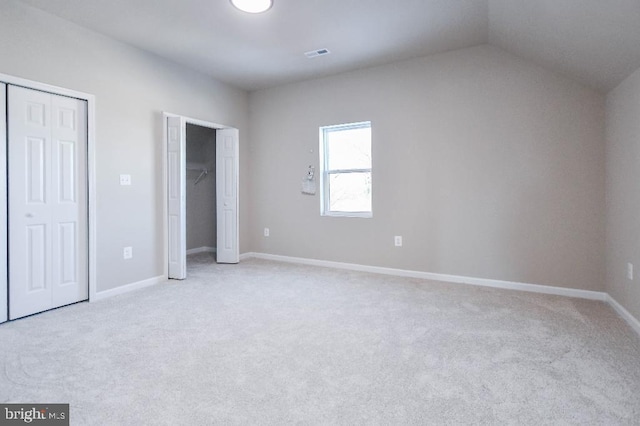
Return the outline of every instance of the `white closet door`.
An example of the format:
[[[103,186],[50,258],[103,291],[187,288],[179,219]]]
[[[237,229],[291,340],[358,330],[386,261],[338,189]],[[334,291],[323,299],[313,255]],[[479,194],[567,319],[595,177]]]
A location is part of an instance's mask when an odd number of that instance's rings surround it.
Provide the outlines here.
[[[0,323],[7,321],[8,317],[7,308],[7,295],[8,291],[7,272],[7,205],[6,178],[6,84],[0,82],[0,237]]]
[[[167,128],[168,152],[168,237],[169,262],[168,277],[172,279],[186,279],[186,273],[186,121],[180,117],[168,117]]]
[[[216,134],[216,185],[217,207],[217,263],[239,263],[238,195],[239,177],[239,134],[238,129],[230,128],[228,129],[217,129]]]
[[[60,96],[52,95],[52,196],[53,206],[52,212],[53,282],[53,308],[88,299],[88,254],[87,145],[87,105],[86,101]]]
[[[86,102],[19,87],[10,86],[8,96],[9,210],[9,315],[14,319],[88,298],[87,250],[86,113]]]

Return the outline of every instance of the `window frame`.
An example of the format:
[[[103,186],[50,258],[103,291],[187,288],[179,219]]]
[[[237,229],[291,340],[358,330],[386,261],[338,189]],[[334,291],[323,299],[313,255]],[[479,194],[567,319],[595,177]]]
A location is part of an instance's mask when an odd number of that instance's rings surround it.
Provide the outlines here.
[[[338,217],[373,218],[373,192],[371,189],[371,209],[367,211],[335,211],[330,209],[330,179],[331,175],[335,175],[353,173],[369,173],[371,177],[371,187],[373,187],[373,158],[371,158],[372,163],[369,168],[345,169],[329,169],[329,161],[330,151],[328,147],[328,140],[327,135],[332,132],[367,128],[372,130],[372,125],[371,121],[358,122],[335,125],[321,126],[319,130],[320,148],[320,167],[321,171],[320,188],[321,216]],[[369,140],[371,154],[373,150],[372,141],[373,137]]]

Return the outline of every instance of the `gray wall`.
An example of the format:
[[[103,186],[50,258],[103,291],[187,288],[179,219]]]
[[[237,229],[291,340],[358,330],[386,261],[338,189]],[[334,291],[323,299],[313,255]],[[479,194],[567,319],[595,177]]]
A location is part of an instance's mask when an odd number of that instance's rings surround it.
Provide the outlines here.
[[[607,147],[606,152],[607,188],[607,281],[607,292],[630,312],[636,318],[640,319],[640,68],[607,96]],[[635,276],[633,281],[627,280],[626,271],[628,261],[635,265]]]
[[[482,46],[250,93],[252,174],[252,248],[258,252],[493,279],[507,280],[598,291],[604,290],[604,96],[570,80],[537,67],[490,46]],[[372,120],[373,133],[373,219],[321,218],[319,197],[300,194],[300,182],[310,163],[318,167],[318,126]],[[403,248],[393,246],[393,235],[404,236]],[[270,227],[271,237],[262,237],[262,228]]]
[[[97,289],[101,291],[162,275],[164,267],[163,248],[163,229],[162,142],[162,110],[240,128],[241,196],[248,193],[247,164],[247,147],[248,97],[247,93],[170,62],[161,59],[12,0],[3,0],[0,4],[0,72],[58,86],[94,94],[96,98],[97,238]],[[241,250],[247,251],[249,235],[245,229],[248,206],[241,197],[240,220]],[[131,173],[133,186],[121,188],[118,177],[120,173]],[[133,246],[134,258],[128,262],[122,259],[123,246]]]
[[[186,182],[186,216],[187,250],[205,247],[215,248],[217,244],[216,207],[216,147],[215,143],[216,135],[215,129],[187,124],[186,129],[186,159],[187,163]],[[190,169],[196,164],[204,166],[208,171],[207,175],[195,184],[202,171]]]
[[[247,94],[190,70],[11,0],[0,2],[0,72],[94,94],[97,102],[98,291],[105,290],[163,274],[161,115],[162,110],[240,128],[240,252],[251,251],[604,291],[604,96],[487,45]],[[624,280],[624,264],[638,258],[633,211],[623,207],[638,205],[636,172],[631,162],[637,153],[638,72],[608,96],[608,280],[607,291],[639,317],[638,289]],[[320,218],[318,197],[300,195],[300,182],[309,164],[318,165],[318,126],[366,120],[373,121],[374,215],[372,219]],[[131,173],[134,186],[125,189],[118,184],[119,173]],[[122,246],[134,246],[134,260],[122,261]],[[393,235],[404,235],[403,248],[393,248]],[[264,226],[271,227],[271,238],[261,236]],[[257,137],[248,144],[249,131]]]

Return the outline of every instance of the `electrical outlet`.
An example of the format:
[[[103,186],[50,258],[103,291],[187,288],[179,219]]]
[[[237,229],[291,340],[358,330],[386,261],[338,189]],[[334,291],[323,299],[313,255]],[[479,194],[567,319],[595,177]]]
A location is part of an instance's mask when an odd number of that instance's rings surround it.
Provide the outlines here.
[[[628,280],[633,280],[633,265],[632,263],[628,263],[627,266],[627,276]]]
[[[269,228],[264,228],[264,237],[268,237],[270,236],[270,232]]]
[[[401,247],[403,244],[402,240],[402,236],[395,236],[394,239],[394,243],[396,247]]]
[[[132,247],[124,247],[123,252],[123,259],[127,260],[133,258],[133,252]]]
[[[121,174],[120,177],[120,185],[125,186],[130,186],[131,184],[131,175],[127,174]]]

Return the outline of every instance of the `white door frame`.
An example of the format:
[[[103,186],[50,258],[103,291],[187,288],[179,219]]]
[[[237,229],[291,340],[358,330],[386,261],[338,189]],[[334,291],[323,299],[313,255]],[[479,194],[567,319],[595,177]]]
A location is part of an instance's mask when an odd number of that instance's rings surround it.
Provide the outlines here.
[[[96,272],[97,258],[96,224],[97,210],[96,200],[95,151],[95,95],[51,85],[0,73],[0,82],[68,97],[76,98],[87,102],[87,173],[88,195],[88,265],[89,297],[90,301],[95,298],[97,291],[97,276]],[[4,306],[0,306],[0,322],[2,322],[7,307],[5,303]],[[6,176],[6,161],[0,164],[0,173]],[[7,233],[4,233],[0,244],[7,244]],[[6,293],[9,286],[5,285],[0,291]],[[0,136],[5,144],[6,131]],[[5,211],[7,199],[5,195],[3,202]],[[6,257],[0,261],[6,262]]]
[[[233,129],[233,127],[223,125],[207,121],[179,115],[167,112],[163,112],[162,124],[163,126],[162,152],[163,170],[163,211],[164,269],[164,276],[169,277],[169,226],[168,221],[169,217],[168,206],[169,199],[168,194],[168,150],[169,136],[167,131],[169,117],[174,117],[181,118],[185,123],[218,130],[221,129]],[[216,166],[216,182],[223,178],[220,174],[222,170]],[[235,226],[236,234],[234,238],[239,239],[239,227]],[[239,222],[239,210],[235,219],[237,225]],[[216,200],[216,208],[219,212],[220,207],[218,200]],[[237,249],[239,253],[239,247]]]
[[[8,268],[7,248],[8,244],[7,221],[8,210],[7,193],[7,182],[6,178],[7,172],[6,152],[7,154],[6,125],[7,118],[6,111],[6,84],[0,81],[0,237],[0,267],[0,323],[4,322],[8,320]]]

